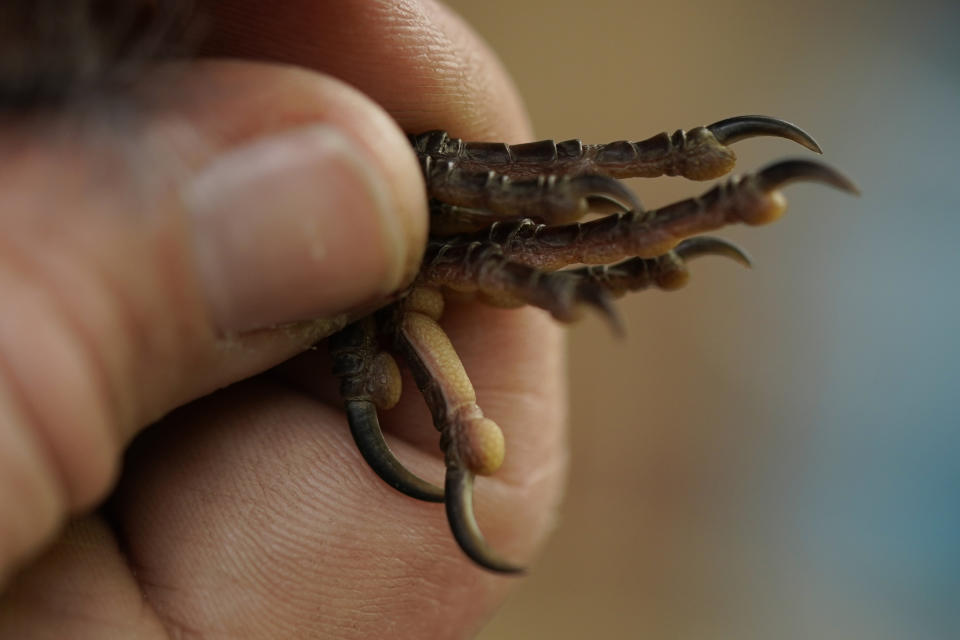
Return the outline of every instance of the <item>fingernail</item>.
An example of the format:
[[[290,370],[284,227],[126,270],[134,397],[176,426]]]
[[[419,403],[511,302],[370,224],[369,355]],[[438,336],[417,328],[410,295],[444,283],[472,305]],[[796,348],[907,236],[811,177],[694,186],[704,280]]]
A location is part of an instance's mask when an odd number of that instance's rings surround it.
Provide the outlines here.
[[[221,330],[244,330],[335,314],[390,292],[400,285],[408,252],[401,220],[394,213],[388,184],[362,150],[338,129],[325,125],[314,125],[250,143],[218,157],[193,180],[184,191],[184,201],[194,217],[197,264],[214,320]]]

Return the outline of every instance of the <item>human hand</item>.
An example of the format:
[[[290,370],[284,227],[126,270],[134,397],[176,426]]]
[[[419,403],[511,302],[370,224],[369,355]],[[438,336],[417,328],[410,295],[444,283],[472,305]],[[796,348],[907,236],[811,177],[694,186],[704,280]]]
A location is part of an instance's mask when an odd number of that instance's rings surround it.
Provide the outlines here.
[[[6,588],[0,604],[0,637],[157,637],[187,633],[201,637],[462,637],[472,635],[517,579],[494,576],[471,565],[454,544],[440,506],[406,499],[369,471],[350,438],[322,349],[302,356],[271,375],[246,379],[302,351],[347,311],[371,305],[411,277],[425,238],[425,203],[419,170],[402,132],[441,127],[466,138],[517,141],[530,137],[520,102],[494,57],[461,22],[433,2],[290,1],[283,8],[246,0],[216,4],[209,53],[246,58],[247,62],[197,62],[152,70],[129,94],[89,112],[8,118],[0,126],[0,374],[0,576]],[[453,305],[443,321],[472,378],[483,410],[504,428],[509,449],[503,470],[477,484],[478,517],[491,545],[511,559],[527,560],[549,528],[564,472],[559,332],[542,313]],[[408,377],[402,404],[382,417],[391,445],[415,472],[436,481],[442,476],[437,434]],[[119,482],[115,479],[122,453],[140,429],[168,414],[129,450]],[[109,509],[88,513],[112,490]],[[250,60],[287,62],[315,71]]]

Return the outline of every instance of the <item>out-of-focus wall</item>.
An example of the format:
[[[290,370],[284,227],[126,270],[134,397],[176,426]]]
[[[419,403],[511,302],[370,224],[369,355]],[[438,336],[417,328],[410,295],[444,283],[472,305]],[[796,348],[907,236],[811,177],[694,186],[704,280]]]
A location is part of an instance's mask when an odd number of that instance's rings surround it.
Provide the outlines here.
[[[960,622],[960,160],[960,5],[951,1],[787,2],[751,0],[666,2],[453,0],[453,4],[497,50],[526,98],[538,136],[606,141],[705,124],[734,114],[765,113],[797,122],[821,141],[827,161],[854,176],[864,193],[859,200],[821,186],[789,186],[790,213],[771,228],[731,229],[722,234],[750,250],[756,265],[750,272],[719,258],[696,261],[690,286],[680,293],[643,293],[619,303],[629,325],[626,340],[615,340],[600,321],[589,319],[570,330],[573,471],[559,529],[529,579],[481,636],[484,640],[547,637],[955,639]],[[736,145],[742,171],[782,157],[812,155],[784,140],[755,140]],[[697,193],[707,186],[670,178],[633,184],[648,207]]]

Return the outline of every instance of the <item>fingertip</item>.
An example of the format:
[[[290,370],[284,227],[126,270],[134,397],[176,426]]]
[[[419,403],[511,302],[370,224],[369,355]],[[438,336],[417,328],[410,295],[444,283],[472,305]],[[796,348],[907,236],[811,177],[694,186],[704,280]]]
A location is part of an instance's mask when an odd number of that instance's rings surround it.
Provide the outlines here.
[[[200,279],[218,328],[239,331],[334,314],[387,295],[401,286],[410,269],[408,264],[416,251],[407,228],[412,217],[397,214],[399,208],[387,178],[347,134],[328,124],[316,123],[248,143],[217,158],[185,188],[184,200],[193,219],[194,242]]]
[[[197,175],[185,185],[181,195],[192,220],[199,275],[216,324],[224,330],[244,330],[329,315],[368,304],[402,287],[416,273],[426,236],[426,204],[421,174],[405,136],[380,108],[344,84],[330,78],[290,68],[249,63],[220,62],[203,64],[198,76],[214,75],[226,91],[201,108],[190,108],[184,115],[201,135],[214,139],[219,152],[199,163]],[[225,125],[216,115],[219,102],[241,103],[246,91],[273,93],[271,126],[260,125],[262,104],[232,108],[233,118],[253,121]]]

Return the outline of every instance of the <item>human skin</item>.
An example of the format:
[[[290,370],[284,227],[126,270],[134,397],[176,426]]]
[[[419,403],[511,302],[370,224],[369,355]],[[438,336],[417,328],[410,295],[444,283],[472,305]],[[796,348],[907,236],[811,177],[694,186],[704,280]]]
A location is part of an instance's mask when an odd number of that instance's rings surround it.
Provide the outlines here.
[[[384,484],[366,466],[350,439],[323,346],[280,366],[332,327],[328,319],[371,306],[412,277],[426,234],[425,200],[419,170],[402,132],[444,127],[459,137],[520,142],[531,136],[517,93],[494,56],[460,20],[433,2],[296,1],[275,5],[250,1],[216,3],[206,55],[237,58],[167,65],[148,71],[134,88],[69,114],[45,112],[0,120],[0,534],[0,637],[140,638],[187,637],[455,638],[472,636],[518,581],[479,570],[457,550],[440,506],[410,500]],[[449,307],[443,322],[477,390],[480,405],[505,431],[508,455],[500,473],[477,484],[477,516],[491,545],[513,560],[529,562],[551,525],[564,474],[562,349],[556,326],[538,310],[501,311],[465,303]],[[430,417],[407,376],[402,404],[382,417],[391,445],[413,471],[437,482],[443,473]]]

